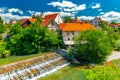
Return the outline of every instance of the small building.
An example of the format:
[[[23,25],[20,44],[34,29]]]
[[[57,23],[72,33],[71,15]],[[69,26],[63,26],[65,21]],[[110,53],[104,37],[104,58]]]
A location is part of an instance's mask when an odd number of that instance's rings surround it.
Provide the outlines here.
[[[60,29],[62,33],[63,41],[66,46],[70,46],[74,45],[74,41],[73,41],[75,36],[78,34],[80,34],[81,31],[90,30],[88,29],[92,30],[96,29],[95,28],[93,25],[87,22],[88,23],[63,23],[59,24]]]
[[[17,23],[18,22],[14,19],[15,20],[10,20],[9,23],[11,25],[13,25]]]

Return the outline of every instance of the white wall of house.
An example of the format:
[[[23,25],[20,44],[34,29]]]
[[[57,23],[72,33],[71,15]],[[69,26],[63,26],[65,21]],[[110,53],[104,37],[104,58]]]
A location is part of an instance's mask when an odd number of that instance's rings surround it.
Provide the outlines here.
[[[98,27],[99,23],[99,21],[97,17],[95,18],[91,21],[92,25],[95,25],[93,26]]]
[[[60,15],[58,14],[55,19],[55,22],[58,24],[63,23],[63,21]]]
[[[73,45],[74,44],[74,40],[73,42],[75,36],[78,34],[80,34],[80,32],[78,31],[73,32],[75,31],[62,31],[62,35],[64,44],[67,45]]]
[[[54,21],[52,21],[47,27],[49,30],[54,31],[59,30],[58,24]]]

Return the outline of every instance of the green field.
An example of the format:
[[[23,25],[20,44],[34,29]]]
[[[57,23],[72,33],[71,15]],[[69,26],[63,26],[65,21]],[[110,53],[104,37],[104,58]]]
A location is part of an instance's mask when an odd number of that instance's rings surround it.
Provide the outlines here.
[[[104,67],[103,65],[96,65],[95,67],[87,66],[74,65],[70,65],[66,67],[61,69],[62,70],[58,70],[57,72],[51,74],[39,79],[40,80],[120,80],[120,71],[119,73],[120,69],[120,60],[114,60],[114,61],[106,63],[105,63]]]
[[[52,52],[47,52],[45,53],[41,53],[29,55],[21,56],[11,56],[7,58],[0,58],[0,66],[11,63],[19,61],[28,59],[36,57],[42,55],[51,53]]]

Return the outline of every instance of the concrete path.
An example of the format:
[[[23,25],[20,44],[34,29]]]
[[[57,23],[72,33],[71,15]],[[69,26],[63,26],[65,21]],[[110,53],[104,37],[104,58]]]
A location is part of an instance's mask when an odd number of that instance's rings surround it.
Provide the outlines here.
[[[113,51],[111,55],[107,57],[109,58],[106,59],[107,63],[109,61],[111,61],[115,59],[120,59],[120,51]]]

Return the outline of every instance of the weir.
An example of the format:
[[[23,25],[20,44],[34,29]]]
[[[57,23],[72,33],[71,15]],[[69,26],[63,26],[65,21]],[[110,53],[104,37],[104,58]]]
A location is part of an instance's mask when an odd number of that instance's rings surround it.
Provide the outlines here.
[[[69,64],[65,58],[59,54],[53,53],[51,54],[46,54],[42,56],[31,59],[30,59],[23,61],[22,61],[15,63],[10,64],[3,66],[0,67],[0,80],[36,80],[41,77],[45,76],[56,71],[61,68]]]

